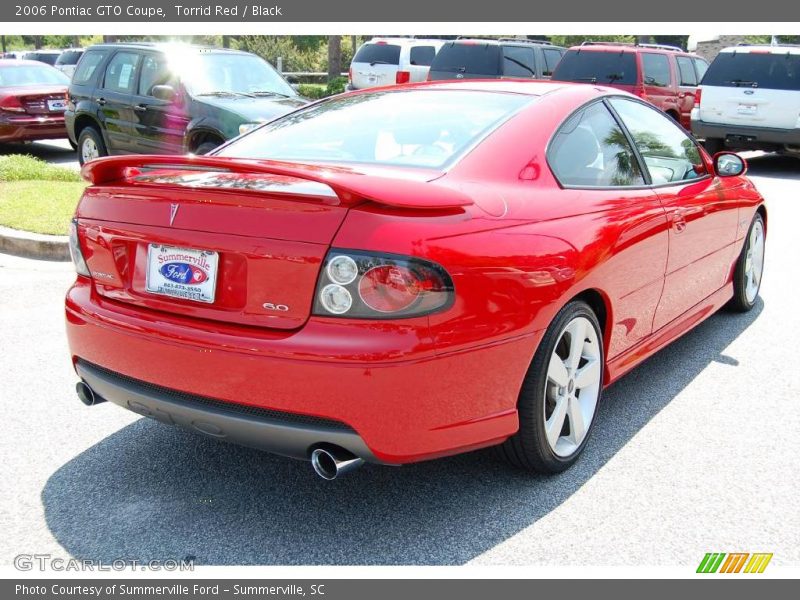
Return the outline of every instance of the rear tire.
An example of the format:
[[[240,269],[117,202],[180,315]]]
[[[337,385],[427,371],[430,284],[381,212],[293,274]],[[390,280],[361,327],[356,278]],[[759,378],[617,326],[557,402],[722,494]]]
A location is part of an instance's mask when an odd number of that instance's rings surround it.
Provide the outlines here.
[[[703,145],[707,152],[712,156],[724,149],[724,143],[722,139],[716,138],[708,138],[703,141]]]
[[[731,310],[738,312],[748,312],[753,308],[758,298],[763,272],[765,249],[765,231],[763,218],[760,213],[756,213],[752,221],[744,244],[736,264],[733,277],[734,294],[728,305]]]
[[[81,130],[78,139],[78,159],[81,166],[87,162],[96,158],[107,156],[108,153],[101,134],[94,126],[87,126]]]
[[[602,332],[596,315],[585,301],[573,301],[564,307],[556,316],[544,335],[523,382],[518,402],[519,431],[496,449],[506,461],[519,468],[540,473],[556,473],[566,470],[579,458],[589,438],[602,392],[604,357]]]

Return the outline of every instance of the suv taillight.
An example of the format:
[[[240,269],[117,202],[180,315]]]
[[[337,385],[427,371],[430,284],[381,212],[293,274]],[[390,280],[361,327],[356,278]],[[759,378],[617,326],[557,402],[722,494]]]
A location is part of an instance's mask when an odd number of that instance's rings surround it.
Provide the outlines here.
[[[396,84],[404,84],[410,81],[410,71],[397,71],[396,76]]]
[[[321,268],[314,301],[313,314],[320,316],[335,316],[348,318],[377,319],[414,317],[442,310],[450,306],[454,297],[454,288],[452,280],[444,268],[432,262],[418,258],[370,252],[331,249]]]
[[[695,91],[695,95],[694,106],[699,108],[701,100],[702,90],[699,86]]]
[[[636,85],[633,90],[632,93],[638,97],[644,100],[648,99],[643,85]]]

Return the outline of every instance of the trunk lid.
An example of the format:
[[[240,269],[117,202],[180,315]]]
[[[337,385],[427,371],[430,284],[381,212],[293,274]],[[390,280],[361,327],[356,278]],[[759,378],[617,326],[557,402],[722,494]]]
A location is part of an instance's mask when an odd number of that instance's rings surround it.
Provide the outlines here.
[[[21,106],[25,109],[26,113],[33,115],[46,115],[63,114],[66,107],[66,88],[63,86],[38,86],[35,88],[20,88],[16,94],[19,99]]]
[[[188,317],[275,329],[299,329],[310,316],[320,266],[349,209],[373,198],[383,187],[400,187],[398,198],[414,197],[418,185],[441,189],[417,178],[391,180],[346,170],[207,157],[109,157],[85,165],[83,175],[95,184],[87,188],[77,210],[79,238],[99,296],[108,300]],[[438,205],[430,199],[421,208],[435,208],[442,204],[453,206],[463,194],[445,190]]]

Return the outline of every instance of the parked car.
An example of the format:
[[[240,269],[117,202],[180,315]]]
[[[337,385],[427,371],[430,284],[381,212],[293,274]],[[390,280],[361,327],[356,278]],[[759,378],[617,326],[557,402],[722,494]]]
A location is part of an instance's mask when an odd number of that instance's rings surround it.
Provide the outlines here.
[[[625,90],[651,103],[688,129],[691,121],[691,111],[694,106],[698,83],[707,69],[707,62],[700,57],[683,51],[678,47],[655,44],[633,44],[602,42],[587,42],[582,45],[570,48],[553,74],[553,80],[600,84]]]
[[[429,80],[521,78],[542,79],[549,79],[564,53],[565,49],[543,41],[506,38],[497,40],[493,39],[461,39],[444,44],[430,68]]]
[[[363,89],[388,85],[425,81],[432,61],[437,52],[444,42],[437,39],[397,38],[374,38],[360,46],[353,59],[349,68],[347,90]]]
[[[27,51],[8,51],[3,54],[2,59],[22,59]]]
[[[136,153],[180,154],[188,152],[203,154],[245,131],[307,103],[270,64],[255,55],[244,52],[193,46],[129,43],[99,45],[89,48],[80,60],[69,87],[66,123],[70,140],[77,144],[80,164],[99,156]]]
[[[55,63],[54,66],[71,78],[75,70],[77,65],[85,50],[82,48],[71,48],[65,50],[60,54]]]
[[[603,388],[725,305],[744,312],[756,305],[762,273],[767,216],[762,197],[745,176],[745,160],[729,152],[710,157],[684,129],[651,105],[625,92],[592,86],[516,81],[423,83],[339,95],[279,118],[203,157],[114,157],[90,162],[82,171],[89,181],[72,223],[71,246],[78,277],[66,296],[67,333],[81,400],[90,405],[106,400],[144,415],[208,435],[311,461],[318,474],[329,479],[362,463],[404,464],[494,445],[514,466],[554,473],[571,466],[586,446]]]
[[[65,96],[69,80],[64,74],[54,68],[36,61],[20,60],[0,60],[0,142],[16,142],[67,137],[64,123]]]
[[[60,50],[33,50],[35,51],[26,52],[23,57],[26,60],[37,61],[52,66],[54,66],[62,51]]]
[[[712,153],[724,148],[781,151],[795,154],[800,153],[800,46],[737,46],[722,50],[712,63],[702,81],[697,105],[692,113],[692,130],[697,136],[705,139],[704,145]]]

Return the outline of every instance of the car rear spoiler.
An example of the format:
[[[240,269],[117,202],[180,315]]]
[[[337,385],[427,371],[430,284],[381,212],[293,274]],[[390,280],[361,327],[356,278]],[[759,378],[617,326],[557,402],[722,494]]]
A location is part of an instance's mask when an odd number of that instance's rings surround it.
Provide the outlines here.
[[[96,185],[123,180],[140,170],[176,170],[275,175],[284,176],[324,184],[330,187],[340,200],[344,201],[360,198],[391,207],[414,209],[436,209],[457,208],[472,205],[474,201],[462,192],[439,184],[407,179],[367,175],[339,167],[319,166],[273,161],[186,155],[182,156],[137,155],[99,158],[86,163],[81,170],[83,178]]]

